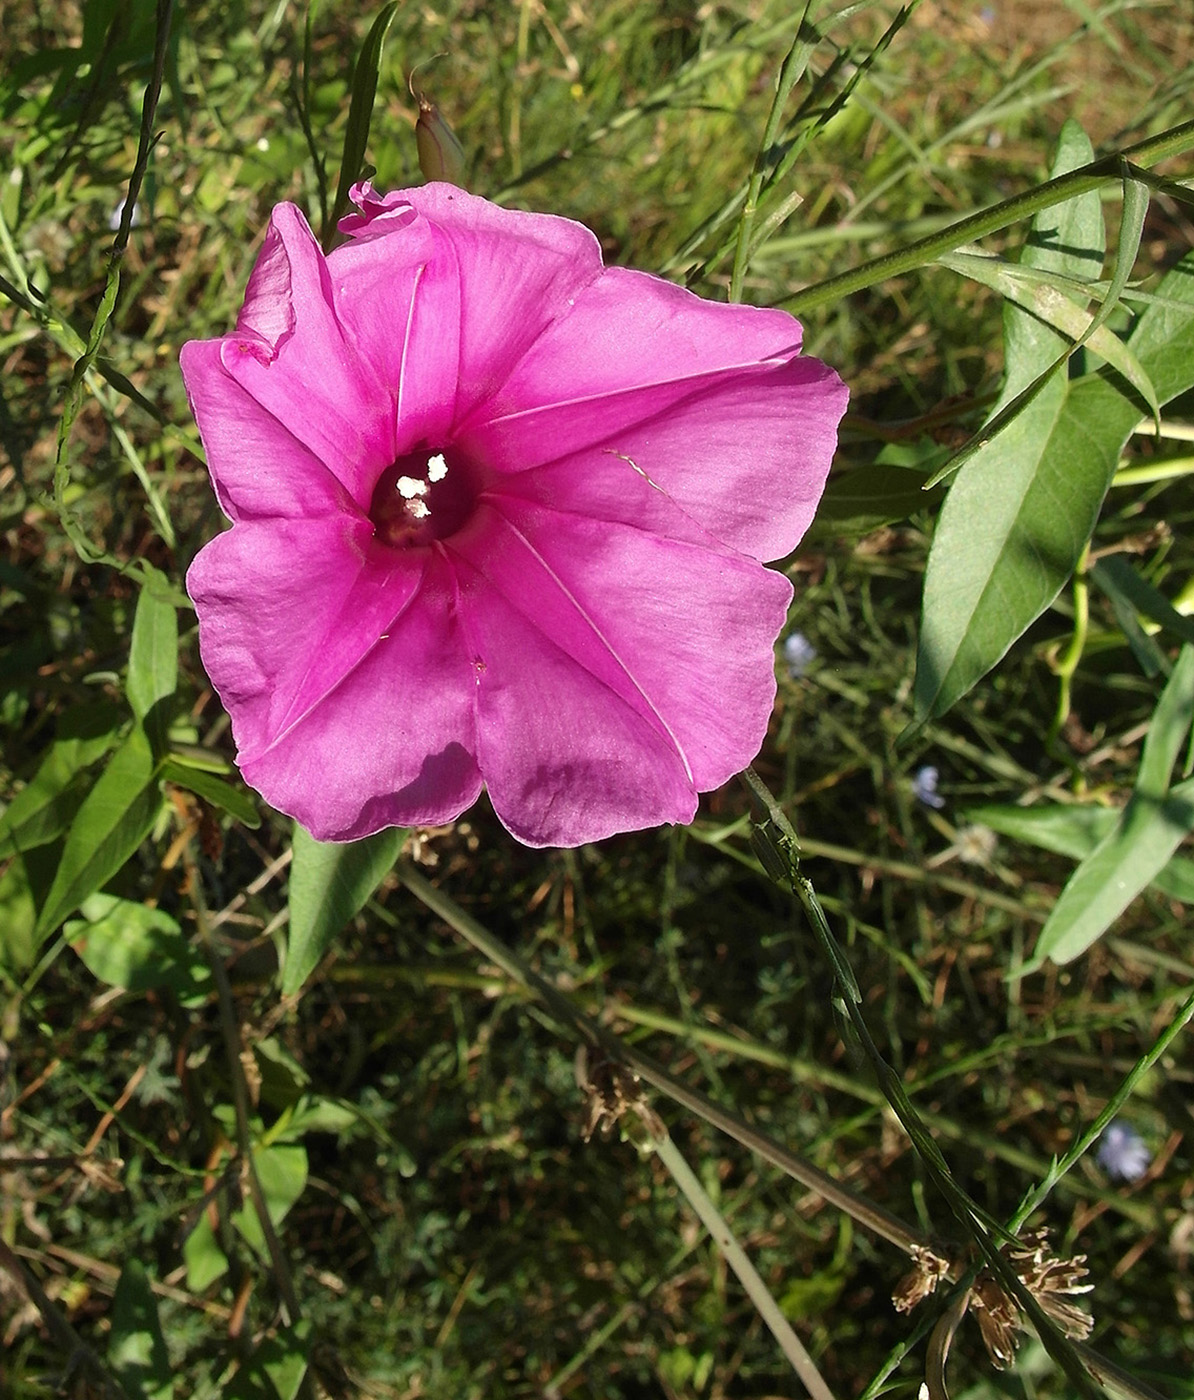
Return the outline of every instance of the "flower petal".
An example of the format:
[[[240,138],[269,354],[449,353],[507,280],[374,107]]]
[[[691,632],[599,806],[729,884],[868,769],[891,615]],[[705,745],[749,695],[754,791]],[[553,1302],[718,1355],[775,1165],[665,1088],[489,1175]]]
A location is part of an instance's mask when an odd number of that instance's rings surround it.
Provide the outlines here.
[[[530,404],[547,405],[777,360],[788,360],[801,349],[801,324],[785,311],[705,301],[689,291],[645,272],[610,267],[578,297],[566,317],[553,325],[525,355],[500,395],[503,408],[517,409]]]
[[[482,784],[474,755],[473,674],[454,620],[454,586],[451,571],[438,555],[420,551],[419,562],[394,551],[361,549],[361,541],[329,521],[310,527],[240,525],[214,540],[197,558],[188,575],[188,589],[202,615],[201,652],[209,675],[231,716],[242,774],[272,805],[296,818],[319,840],[351,840],[394,824],[433,824],[452,819],[477,799]]]
[[[189,401],[207,453],[208,464],[221,508],[231,520],[329,516],[355,509],[350,497],[324,463],[236,381],[223,366],[220,340],[192,341],[182,347],[180,362]]]
[[[250,279],[251,306],[242,316],[241,334],[220,341],[222,362],[230,375],[334,472],[362,509],[367,509],[377,475],[395,459],[395,385],[386,385],[343,330],[333,308],[333,289],[326,261],[300,210],[285,202],[275,207],[263,251]],[[287,326],[294,328],[271,342],[267,336]]]
[[[457,420],[497,392],[538,337],[559,318],[569,315],[577,298],[602,275],[601,249],[594,235],[582,225],[560,217],[505,209],[448,184],[432,183],[400,194],[432,227],[436,252],[429,268],[436,278],[454,278],[459,294],[459,361],[455,416]]]
[[[575,845],[620,831],[693,818],[697,792],[718,786],[752,759],[762,742],[775,692],[772,647],[792,593],[787,580],[738,555],[659,539],[644,531],[571,517],[503,497],[499,507],[483,506],[490,528],[448,548],[460,561],[462,619],[478,669],[478,757],[496,812],[513,834],[530,845]]]
[[[471,426],[461,440],[497,470],[523,470],[556,460],[577,483],[577,512],[590,492],[587,474],[616,472],[615,462],[628,462],[718,540],[757,559],[770,560],[791,553],[809,525],[824,485],[836,444],[836,426],[845,407],[847,390],[835,373],[817,359],[798,357],[791,360],[747,366],[530,409]]]
[[[442,445],[450,435],[454,420],[460,352],[460,282],[455,261],[436,254],[436,242],[429,223],[406,205],[384,211],[362,227],[360,234],[328,255],[328,266],[338,318],[363,358],[369,362],[379,383],[392,386],[397,401],[395,457],[420,444]]]

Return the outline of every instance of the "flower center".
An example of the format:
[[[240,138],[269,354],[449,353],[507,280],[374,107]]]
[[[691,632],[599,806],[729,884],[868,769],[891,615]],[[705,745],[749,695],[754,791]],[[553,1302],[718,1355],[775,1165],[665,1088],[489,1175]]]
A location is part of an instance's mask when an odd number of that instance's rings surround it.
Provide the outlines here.
[[[394,548],[428,545],[455,533],[471,514],[476,495],[474,476],[467,463],[454,454],[424,447],[400,457],[381,475],[374,489],[369,512],[376,538]]]

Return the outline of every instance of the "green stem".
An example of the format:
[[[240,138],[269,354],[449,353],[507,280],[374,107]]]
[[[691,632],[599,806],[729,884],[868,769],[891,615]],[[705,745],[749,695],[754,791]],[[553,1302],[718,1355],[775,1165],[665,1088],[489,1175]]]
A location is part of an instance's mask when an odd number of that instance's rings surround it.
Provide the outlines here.
[[[745,1289],[753,1304],[813,1400],[835,1400],[808,1353],[779,1308],[767,1287],[684,1158],[665,1131],[663,1138],[653,1137],[654,1151],[671,1175]]]
[[[882,1091],[920,1155],[927,1172],[1006,1293],[1015,1300],[1033,1324],[1049,1354],[1078,1389],[1079,1395],[1098,1400],[1091,1378],[1074,1349],[1031,1294],[993,1241],[993,1233],[1005,1234],[1004,1228],[971,1200],[954,1179],[948,1164],[910,1100],[900,1078],[880,1053],[861,1010],[862,998],[855,976],[832,931],[812,884],[800,871],[800,843],[780,804],[751,767],[741,776],[767,817],[755,827],[756,848],[772,881],[796,895],[834,973],[849,1020],[873,1068]]]
[[[1087,546],[1075,571],[1073,582],[1074,621],[1070,642],[1063,657],[1053,667],[1059,681],[1058,700],[1054,716],[1045,739],[1045,751],[1054,754],[1057,739],[1070,713],[1073,679],[1084,652],[1089,630],[1089,585],[1087,574],[1089,551]]]
[[[233,1097],[238,1152],[248,1180],[249,1191],[269,1253],[271,1267],[290,1325],[298,1321],[300,1310],[289,1268],[274,1227],[257,1170],[249,1118],[248,1096],[241,1059],[242,1041],[230,985],[221,950],[217,945],[204,898],[199,868],[194,856],[192,842],[188,840],[184,849],[184,859],[190,895],[202,944],[210,965],[217,994],[220,1021]]]
[[[627,1043],[578,1009],[571,1000],[538,974],[454,902],[449,896],[428,881],[405,859],[394,868],[399,880],[427,907],[516,982],[533,991],[555,1018],[586,1046],[597,1049],[616,1062],[624,1063],[653,1087],[760,1156],[864,1226],[909,1254],[916,1248],[929,1246],[930,1241],[898,1218],[850,1190],[696,1091],[672,1077],[657,1061],[634,1046]]]
[[[1177,126],[1115,154],[1100,159],[979,212],[911,244],[810,287],[785,300],[784,306],[796,316],[927,264],[962,245],[1032,217],[1036,213],[1113,182],[1122,181],[1128,159],[1135,167],[1144,167],[1194,148],[1194,120]]]
[[[737,228],[734,259],[728,297],[729,302],[739,302],[748,264],[754,220],[768,167],[775,159],[775,148],[783,122],[784,109],[792,89],[804,74],[815,45],[802,38],[811,0],[806,0],[796,24],[796,36],[780,68],[776,83],[776,89],[765,127],[762,140],[747,187],[746,195]]]

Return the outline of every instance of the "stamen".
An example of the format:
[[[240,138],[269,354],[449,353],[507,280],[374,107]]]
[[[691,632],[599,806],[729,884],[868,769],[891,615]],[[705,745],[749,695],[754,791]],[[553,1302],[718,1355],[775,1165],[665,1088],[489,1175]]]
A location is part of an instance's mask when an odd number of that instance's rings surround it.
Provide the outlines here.
[[[447,474],[447,465],[443,453],[437,453],[428,458],[427,471],[428,480],[432,483],[436,483],[442,480]]]
[[[400,476],[396,482],[396,488],[404,499],[409,501],[426,494],[429,488],[427,482],[408,476]]]

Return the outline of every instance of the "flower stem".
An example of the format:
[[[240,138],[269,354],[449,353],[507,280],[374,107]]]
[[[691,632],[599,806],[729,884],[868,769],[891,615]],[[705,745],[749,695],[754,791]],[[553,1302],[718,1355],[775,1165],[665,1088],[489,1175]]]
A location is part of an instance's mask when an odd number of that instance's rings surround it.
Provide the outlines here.
[[[972,1201],[954,1179],[948,1163],[911,1102],[902,1081],[880,1053],[861,1010],[862,996],[852,970],[834,935],[811,883],[800,870],[800,842],[782,807],[752,767],[742,775],[748,789],[766,815],[755,827],[753,844],[771,880],[797,896],[816,937],[833,970],[849,1020],[873,1068],[882,1091],[920,1155],[927,1172],[1006,1293],[1015,1300],[1033,1324],[1045,1348],[1083,1397],[1098,1400],[1098,1392],[1073,1346],[1041,1308],[994,1242],[995,1233],[1009,1237],[1003,1227]]]
[[[910,1254],[916,1248],[927,1246],[930,1241],[895,1216],[861,1196],[685,1084],[673,1078],[656,1060],[588,1017],[571,1000],[533,970],[444,893],[421,875],[404,859],[394,869],[400,880],[422,903],[519,984],[533,991],[554,1017],[582,1043],[627,1066],[666,1096],[734,1139],[878,1235]]]
[[[1181,124],[1144,141],[1041,184],[1028,191],[998,203],[900,249],[868,261],[855,268],[802,290],[782,303],[792,314],[799,315],[934,261],[942,254],[1031,217],[1043,210],[1122,178],[1130,171],[1140,178],[1144,167],[1194,147],[1194,120]]]
[[[745,1289],[753,1304],[813,1400],[834,1400],[833,1395],[805,1348],[785,1317],[726,1222],[665,1130],[663,1137],[653,1137],[654,1151],[671,1175]]]

